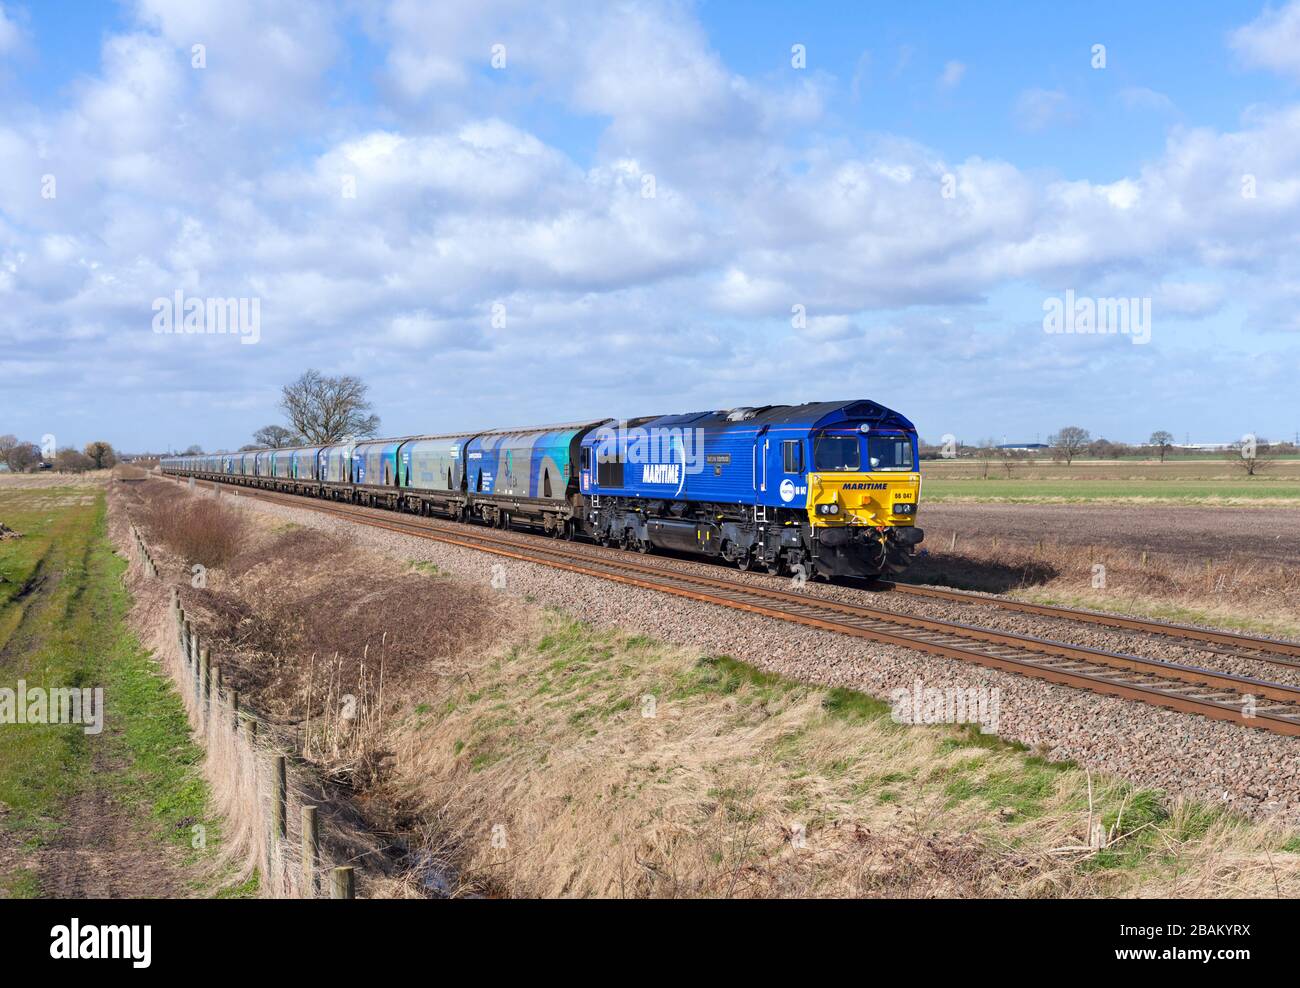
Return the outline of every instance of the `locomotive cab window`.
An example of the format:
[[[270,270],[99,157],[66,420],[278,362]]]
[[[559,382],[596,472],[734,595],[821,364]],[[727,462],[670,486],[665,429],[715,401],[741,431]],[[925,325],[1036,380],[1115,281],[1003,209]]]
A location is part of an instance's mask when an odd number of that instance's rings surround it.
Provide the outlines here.
[[[803,473],[803,450],[802,443],[798,440],[792,440],[782,442],[784,473]]]
[[[910,471],[913,467],[911,442],[907,436],[871,435],[867,440],[870,470],[895,471]]]
[[[584,446],[581,450],[581,469],[589,472],[591,464],[591,447]]]
[[[814,441],[814,469],[818,471],[833,472],[847,472],[860,470],[860,455],[857,435],[821,435]]]

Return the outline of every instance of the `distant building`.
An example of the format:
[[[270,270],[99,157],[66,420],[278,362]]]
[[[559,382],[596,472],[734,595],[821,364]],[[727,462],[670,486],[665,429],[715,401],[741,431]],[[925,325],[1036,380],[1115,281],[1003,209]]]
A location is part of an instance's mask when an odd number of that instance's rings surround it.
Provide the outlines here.
[[[1033,451],[1044,450],[1050,448],[1047,444],[1041,443],[1008,443],[996,445],[996,449],[1011,451]]]

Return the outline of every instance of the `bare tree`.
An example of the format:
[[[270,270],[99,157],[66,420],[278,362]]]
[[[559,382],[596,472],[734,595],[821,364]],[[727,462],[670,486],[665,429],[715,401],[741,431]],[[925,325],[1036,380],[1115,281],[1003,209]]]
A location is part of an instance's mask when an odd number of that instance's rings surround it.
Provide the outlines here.
[[[368,413],[372,407],[366,396],[369,387],[352,374],[329,378],[310,368],[297,381],[283,387],[281,405],[295,430],[309,443],[316,444],[337,442],[347,437],[362,438],[376,435],[380,422],[378,416]]]
[[[983,479],[988,479],[992,463],[997,457],[999,451],[997,450],[993,439],[989,438],[980,442],[978,450],[976,454],[981,462],[981,473]]]
[[[112,445],[104,441],[95,441],[87,444],[83,452],[94,464],[95,469],[111,468],[118,461]]]
[[[1087,448],[1091,440],[1090,433],[1081,427],[1073,426],[1067,426],[1048,438],[1048,443],[1052,448],[1055,456],[1065,459],[1068,467],[1074,458]]]
[[[41,451],[35,444],[19,441],[13,435],[0,436],[0,458],[14,473],[23,472],[38,463],[42,460]]]
[[[252,448],[286,448],[303,444],[302,439],[292,431],[281,426],[272,424],[264,427],[256,431],[253,436],[254,441],[257,445]]]
[[[1271,467],[1273,461],[1267,457],[1271,447],[1263,438],[1233,444],[1226,454],[1227,461],[1242,471],[1249,477],[1257,476]]]
[[[180,455],[189,456],[201,455],[204,452],[202,446],[198,444],[192,444],[180,453]]]
[[[1021,455],[1016,451],[1008,449],[1001,450],[1002,456],[1002,467],[1007,478],[1010,479],[1013,475]]]
[[[1149,440],[1149,445],[1156,449],[1161,462],[1163,463],[1169,450],[1173,445],[1174,441],[1174,436],[1169,432],[1164,430],[1160,430],[1152,433]]]
[[[80,473],[94,468],[95,464],[91,457],[71,447],[65,447],[56,453],[53,463],[55,469],[60,472]]]

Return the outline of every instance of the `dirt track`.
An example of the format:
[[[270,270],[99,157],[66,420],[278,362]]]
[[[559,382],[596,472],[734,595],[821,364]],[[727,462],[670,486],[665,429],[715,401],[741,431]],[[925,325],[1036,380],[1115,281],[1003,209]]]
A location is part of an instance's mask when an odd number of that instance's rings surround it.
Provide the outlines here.
[[[75,793],[64,803],[58,834],[53,842],[36,853],[35,867],[43,897],[58,899],[109,898],[181,898],[187,895],[183,874],[173,854],[160,853],[139,821],[102,786],[93,785]],[[111,770],[99,748],[94,759],[93,774],[100,774]]]
[[[1008,542],[1035,543],[1040,540],[1065,544],[1100,545],[1193,558],[1247,557],[1282,564],[1300,565],[1300,512],[1293,509],[1240,507],[1098,505],[1076,504],[1039,505],[982,503],[922,505],[919,522],[931,547],[946,543],[954,530],[962,536],[1007,538]]]

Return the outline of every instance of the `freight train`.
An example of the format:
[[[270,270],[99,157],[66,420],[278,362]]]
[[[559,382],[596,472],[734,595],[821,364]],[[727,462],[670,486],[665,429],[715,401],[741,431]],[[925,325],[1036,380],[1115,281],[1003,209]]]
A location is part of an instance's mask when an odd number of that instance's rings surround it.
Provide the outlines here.
[[[471,433],[346,441],[329,445],[162,458],[162,472],[508,528],[527,528],[565,539],[584,538],[642,553],[658,549],[713,557],[740,567],[828,578],[867,578],[904,571],[924,534],[915,524],[921,486],[916,429],[903,415],[868,400],[754,407]]]

